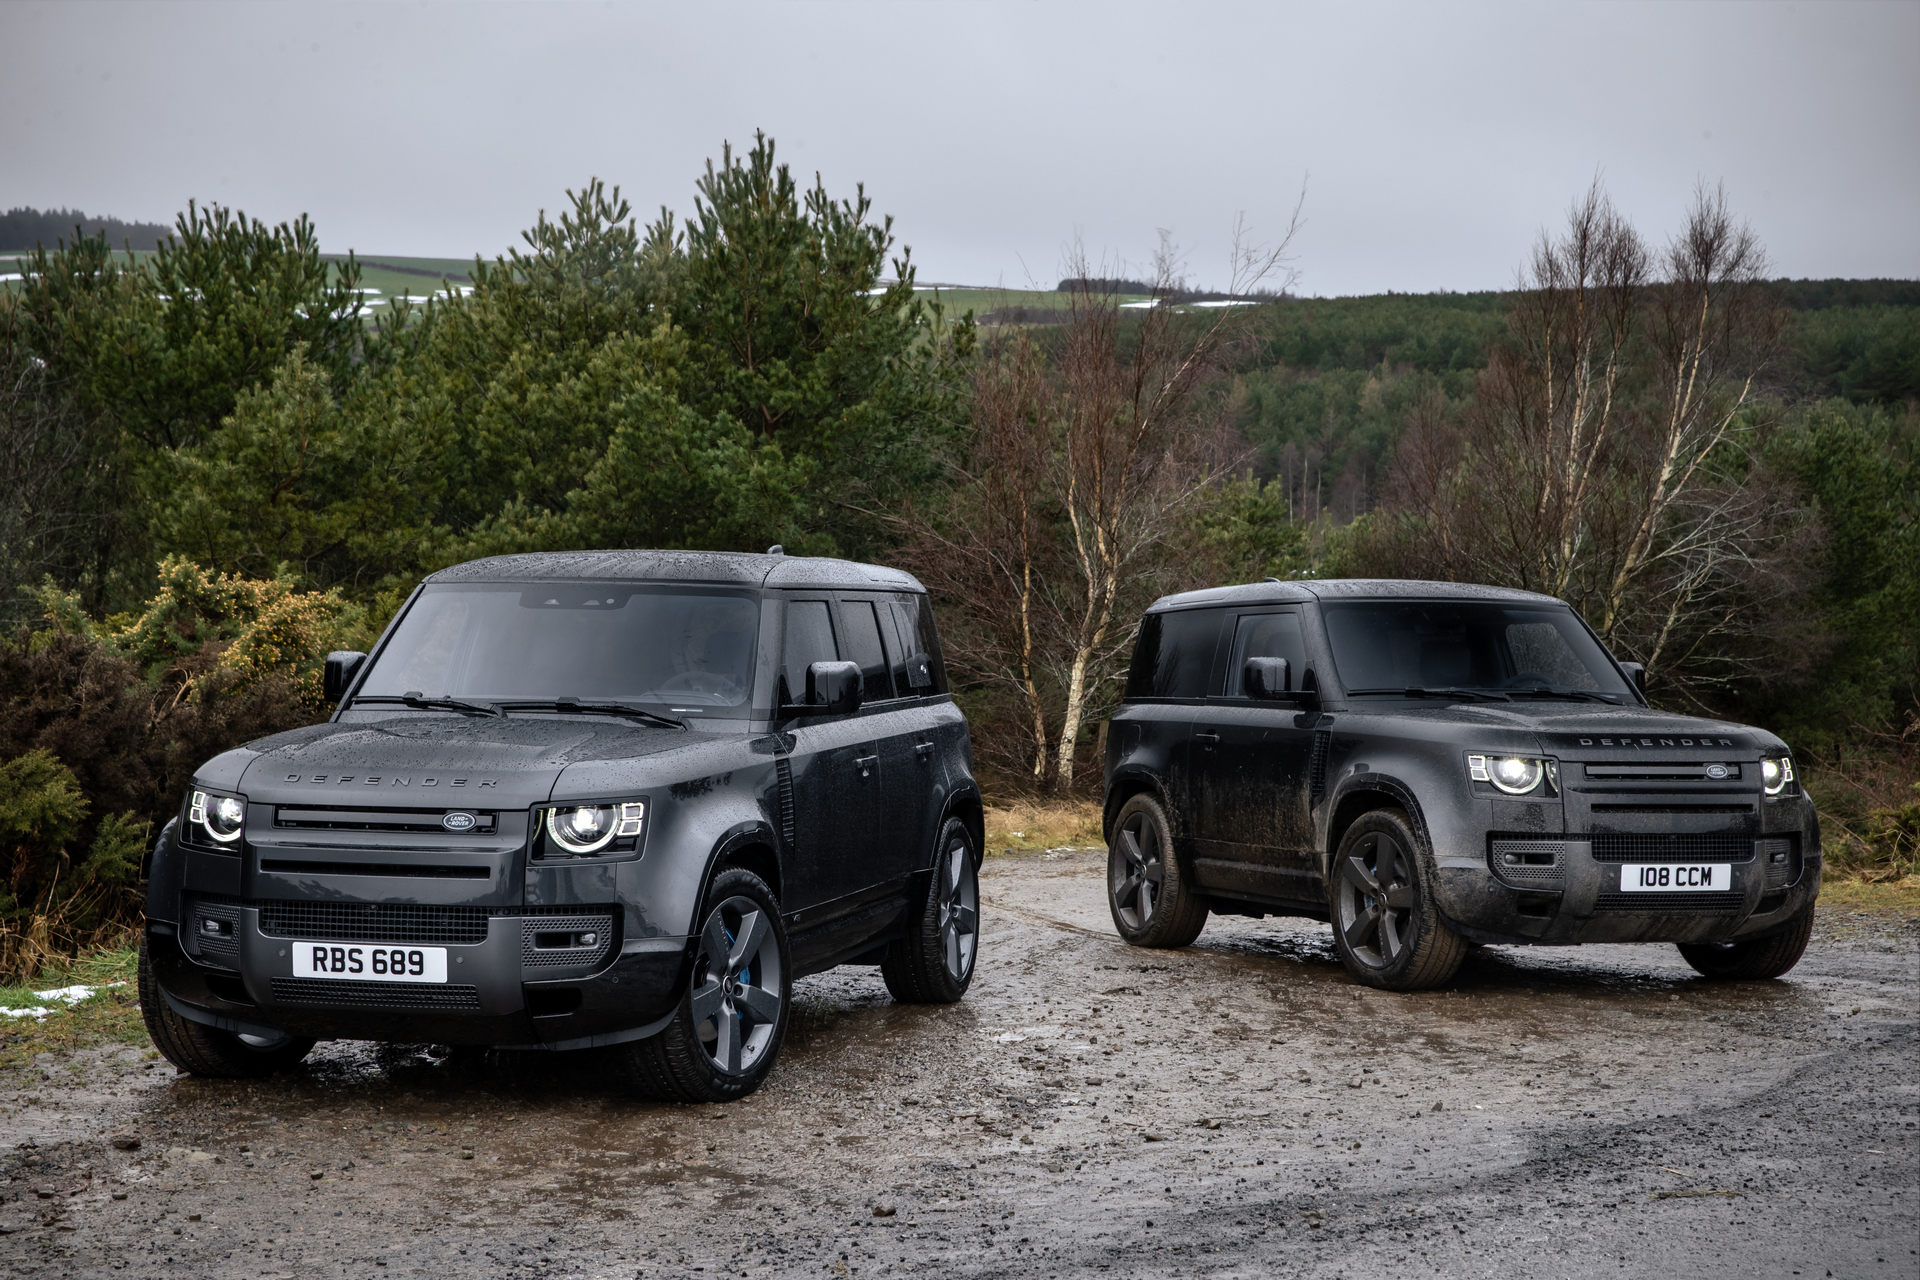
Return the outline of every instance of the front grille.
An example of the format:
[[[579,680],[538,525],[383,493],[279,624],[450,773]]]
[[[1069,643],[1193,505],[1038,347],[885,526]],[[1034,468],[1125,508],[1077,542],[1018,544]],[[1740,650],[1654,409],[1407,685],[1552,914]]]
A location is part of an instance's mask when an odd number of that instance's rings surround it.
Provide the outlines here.
[[[1592,855],[1596,861],[1607,863],[1640,862],[1743,862],[1753,859],[1755,843],[1750,835],[1731,833],[1601,833],[1591,834]]]
[[[1521,839],[1496,839],[1490,841],[1490,863],[1496,875],[1503,880],[1523,887],[1556,886],[1562,882],[1564,875],[1565,843],[1557,840]]]
[[[469,985],[426,984],[345,981],[276,977],[270,981],[275,1001],[288,1004],[317,1005],[363,1008],[474,1010],[480,1008],[477,987]]]
[[[284,829],[369,831],[388,832],[430,832],[438,834],[493,834],[498,817],[492,812],[456,809],[403,810],[280,806],[275,809],[274,827]],[[449,814],[465,814],[471,821],[459,826],[448,826],[445,821]]]
[[[1677,891],[1652,893],[1631,893],[1603,892],[1596,896],[1595,909],[1601,911],[1671,914],[1678,913],[1707,914],[1735,914],[1744,909],[1745,896],[1739,892]]]
[[[469,906],[273,901],[260,905],[260,930],[269,936],[334,941],[399,942],[422,944],[476,944],[486,940],[489,919],[496,914],[506,914],[504,909]]]
[[[1584,777],[1597,780],[1672,781],[1676,780],[1733,781],[1742,777],[1740,764],[1711,762],[1695,763],[1654,763],[1637,761],[1628,763],[1588,763],[1583,766]],[[1718,768],[1723,771],[1717,779],[1708,773],[1710,768]]]
[[[522,964],[529,968],[586,966],[599,963],[611,950],[615,943],[612,912],[594,914],[530,917],[523,921]],[[575,945],[577,934],[594,933],[596,942],[586,946]]]

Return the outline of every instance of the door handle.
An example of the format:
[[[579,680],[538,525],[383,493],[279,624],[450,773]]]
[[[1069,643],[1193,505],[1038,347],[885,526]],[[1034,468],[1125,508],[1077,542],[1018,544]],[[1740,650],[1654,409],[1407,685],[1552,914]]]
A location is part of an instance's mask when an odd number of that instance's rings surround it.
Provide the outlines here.
[[[930,760],[934,750],[935,744],[930,741],[915,744],[914,750],[917,758],[923,762]]]
[[[1194,734],[1194,740],[1202,744],[1209,750],[1220,742],[1220,734],[1210,731],[1199,731]]]
[[[855,764],[859,771],[860,778],[868,778],[872,776],[873,769],[877,766],[879,758],[877,754],[855,758]]]

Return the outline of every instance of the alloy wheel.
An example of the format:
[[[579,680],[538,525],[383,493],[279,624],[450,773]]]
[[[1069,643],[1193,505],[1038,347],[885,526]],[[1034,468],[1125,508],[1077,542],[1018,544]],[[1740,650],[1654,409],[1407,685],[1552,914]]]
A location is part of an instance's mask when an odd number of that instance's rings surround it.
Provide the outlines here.
[[[1110,858],[1110,890],[1118,913],[1129,929],[1145,929],[1151,920],[1165,880],[1165,853],[1155,825],[1145,812],[1136,812],[1125,821],[1118,832],[1114,858]]]
[[[1385,834],[1374,831],[1342,860],[1338,873],[1338,926],[1350,952],[1363,963],[1374,968],[1388,968],[1398,961],[1412,944],[1412,921],[1418,893],[1410,857],[1397,841]]]
[[[942,955],[948,975],[958,982],[965,982],[971,971],[976,950],[978,926],[978,888],[969,848],[963,840],[954,840],[947,848],[939,874],[938,924]]]
[[[720,903],[710,913],[703,928],[694,967],[691,1003],[696,1034],[711,1064],[723,1074],[739,1076],[748,1073],[770,1048],[782,1009],[782,975],[778,941],[762,907],[748,896],[734,896]]]

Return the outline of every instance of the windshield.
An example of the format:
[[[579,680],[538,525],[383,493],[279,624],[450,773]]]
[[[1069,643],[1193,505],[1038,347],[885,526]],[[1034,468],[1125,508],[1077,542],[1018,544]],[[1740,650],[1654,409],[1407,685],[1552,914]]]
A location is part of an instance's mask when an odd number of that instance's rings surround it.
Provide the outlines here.
[[[409,609],[359,688],[356,698],[398,697],[409,692],[495,703],[551,701],[560,698],[642,704],[680,716],[749,716],[760,609],[755,596],[726,590],[592,583],[588,584],[455,584],[427,586]]]
[[[1328,604],[1324,614],[1337,669],[1347,691],[1424,689],[1493,691],[1515,696],[1588,693],[1631,702],[1630,692],[1606,653],[1568,607],[1449,601],[1377,601]]]

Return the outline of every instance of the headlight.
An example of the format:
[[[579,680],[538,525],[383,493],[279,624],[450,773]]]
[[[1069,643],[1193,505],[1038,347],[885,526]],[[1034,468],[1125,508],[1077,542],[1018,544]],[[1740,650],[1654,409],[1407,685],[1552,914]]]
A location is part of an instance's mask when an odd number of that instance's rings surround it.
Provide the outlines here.
[[[198,826],[213,840],[222,844],[231,844],[239,839],[244,826],[245,803],[237,797],[221,795],[195,790],[191,795],[189,820]]]
[[[1795,778],[1791,757],[1764,758],[1761,762],[1761,772],[1764,794],[1771,796],[1776,796],[1782,793]]]
[[[637,837],[644,822],[645,802],[625,802],[616,804],[585,804],[556,807],[548,810],[545,821],[547,836],[560,848],[575,854],[588,854],[600,851],[618,837]]]
[[[1487,782],[1506,794],[1519,795],[1530,793],[1540,786],[1543,778],[1556,781],[1557,771],[1552,761],[1539,758],[1501,756],[1469,755],[1467,759],[1470,776],[1474,781]]]

